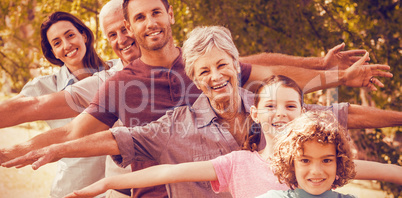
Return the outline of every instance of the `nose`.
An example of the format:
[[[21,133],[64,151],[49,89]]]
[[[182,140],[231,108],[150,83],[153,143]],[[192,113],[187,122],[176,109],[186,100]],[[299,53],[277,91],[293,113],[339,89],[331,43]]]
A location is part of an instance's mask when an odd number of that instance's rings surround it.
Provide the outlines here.
[[[320,163],[313,163],[312,162],[311,167],[310,173],[313,175],[320,175],[322,171],[322,168]]]
[[[121,32],[118,32],[117,34],[118,40],[118,44],[125,44],[125,43],[127,40],[127,35]]]
[[[276,111],[276,117],[286,117],[286,112],[285,108],[278,105]]]
[[[154,17],[150,16],[148,16],[147,19],[146,23],[148,28],[150,29],[156,26],[156,21]]]
[[[219,81],[222,77],[223,76],[220,71],[219,71],[216,69],[212,69],[211,72],[211,80],[214,81]]]
[[[71,44],[68,40],[64,40],[64,45],[63,46],[65,50],[69,50],[70,49],[72,45]]]

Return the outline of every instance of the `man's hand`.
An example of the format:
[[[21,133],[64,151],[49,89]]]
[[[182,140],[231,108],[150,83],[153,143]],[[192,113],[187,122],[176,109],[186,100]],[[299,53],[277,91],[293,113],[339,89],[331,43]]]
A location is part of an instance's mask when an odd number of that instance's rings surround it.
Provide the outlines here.
[[[379,81],[375,76],[385,77],[389,78],[393,76],[390,72],[382,71],[383,70],[388,70],[391,68],[387,65],[376,64],[370,65],[364,65],[365,62],[369,60],[369,56],[368,51],[363,57],[346,70],[341,80],[344,85],[351,87],[368,87],[370,90],[375,91],[377,90],[376,86],[384,87],[384,84]]]
[[[338,66],[338,68],[336,69],[342,70],[346,69],[349,67],[361,58],[366,52],[366,50],[362,50],[360,49],[356,50],[340,51],[345,48],[345,43],[342,43],[329,50],[327,54],[325,56],[323,60],[323,65],[325,70],[328,69]]]
[[[61,157],[57,157],[58,152],[59,153],[57,145],[50,145],[52,146],[44,147],[44,148],[32,151],[24,155],[11,160],[3,163],[2,162],[1,166],[9,168],[12,167],[21,168],[31,164],[33,169],[36,170],[40,167],[48,163],[54,162],[60,159],[61,159]]]

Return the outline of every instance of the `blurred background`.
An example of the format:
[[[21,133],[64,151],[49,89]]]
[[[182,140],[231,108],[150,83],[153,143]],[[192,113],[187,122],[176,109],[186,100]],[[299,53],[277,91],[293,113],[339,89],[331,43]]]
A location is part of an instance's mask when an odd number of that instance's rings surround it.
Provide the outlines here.
[[[309,94],[305,98],[305,103],[316,103],[328,105],[334,102],[346,102],[385,109],[402,111],[402,80],[402,43],[401,39],[402,27],[402,2],[398,0],[296,0],[289,1],[276,0],[169,0],[174,10],[176,22],[172,27],[176,45],[181,46],[187,32],[200,25],[222,25],[230,29],[235,42],[242,56],[263,52],[273,52],[301,56],[324,56],[327,51],[336,45],[345,42],[345,50],[356,49],[366,49],[370,54],[371,64],[389,64],[394,77],[390,79],[380,79],[386,86],[375,92],[369,92],[365,89],[343,87],[325,90]],[[55,11],[66,11],[78,16],[93,30],[96,38],[95,47],[105,61],[116,57],[100,31],[98,16],[100,9],[108,0],[1,0],[0,8],[0,101],[10,98],[20,91],[24,84],[34,77],[52,73],[58,69],[44,59],[40,49],[40,25],[47,15]],[[401,149],[402,135],[401,127],[350,131],[355,144],[358,158],[402,165]],[[49,165],[33,173],[30,167],[18,170],[0,168],[0,197],[17,197],[18,193],[26,197],[46,197],[54,169],[54,165]],[[5,147],[23,141],[46,129],[47,125],[42,122],[36,122],[0,130],[0,147]],[[392,197],[402,197],[402,186],[373,181],[348,184],[345,188],[353,185],[365,188],[381,189]],[[36,196],[32,196],[34,192],[39,191],[43,188],[46,193]],[[376,193],[372,193],[366,197],[371,197]],[[383,193],[378,197],[385,197]]]

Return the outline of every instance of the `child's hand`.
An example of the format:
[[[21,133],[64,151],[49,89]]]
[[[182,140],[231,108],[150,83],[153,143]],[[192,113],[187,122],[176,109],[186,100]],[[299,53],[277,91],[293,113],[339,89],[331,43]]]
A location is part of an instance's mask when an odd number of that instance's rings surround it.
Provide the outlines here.
[[[107,189],[105,183],[105,179],[103,179],[99,181],[84,188],[80,190],[74,191],[74,192],[67,195],[63,198],[85,198],[94,197],[105,192],[106,192]]]

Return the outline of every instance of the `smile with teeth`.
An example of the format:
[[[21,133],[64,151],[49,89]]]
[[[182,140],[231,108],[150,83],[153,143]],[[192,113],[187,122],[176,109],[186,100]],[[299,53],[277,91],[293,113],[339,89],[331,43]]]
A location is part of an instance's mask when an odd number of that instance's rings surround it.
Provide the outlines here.
[[[307,179],[310,181],[314,183],[318,183],[323,181],[326,179]]]
[[[68,57],[72,56],[78,49],[74,49],[74,50],[66,54],[65,56]]]
[[[162,33],[162,31],[157,31],[159,32],[154,32],[150,34],[147,35],[149,36],[154,36],[158,35]]]
[[[228,81],[227,81],[224,83],[210,88],[214,89],[218,89],[224,87],[228,84]]]
[[[129,49],[134,43],[135,42],[132,43],[129,45],[123,48],[122,51],[125,51]]]
[[[280,122],[276,122],[278,123],[272,123],[272,126],[277,127],[281,127],[285,125],[287,123]]]

